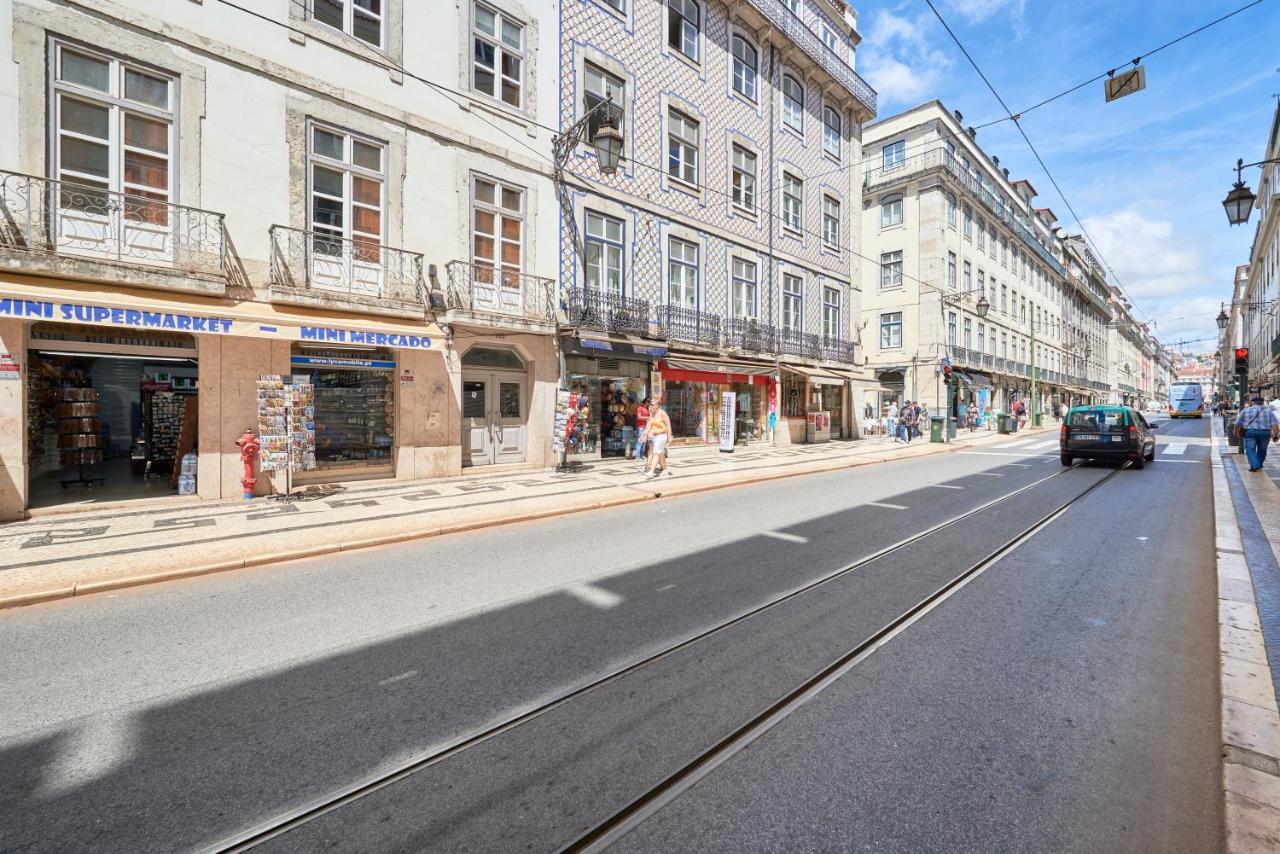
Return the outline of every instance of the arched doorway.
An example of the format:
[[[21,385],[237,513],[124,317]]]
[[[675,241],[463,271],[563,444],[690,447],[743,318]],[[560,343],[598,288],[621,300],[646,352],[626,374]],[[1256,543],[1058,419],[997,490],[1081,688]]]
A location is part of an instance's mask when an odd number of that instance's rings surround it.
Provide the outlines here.
[[[524,359],[512,348],[474,346],[462,356],[462,466],[473,466],[524,462],[526,458],[528,403],[528,371]]]

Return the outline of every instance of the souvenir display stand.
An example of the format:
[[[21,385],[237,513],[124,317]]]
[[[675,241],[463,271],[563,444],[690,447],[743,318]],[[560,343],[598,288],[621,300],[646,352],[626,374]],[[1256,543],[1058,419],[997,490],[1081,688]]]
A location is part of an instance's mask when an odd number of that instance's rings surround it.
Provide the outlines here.
[[[59,484],[64,488],[71,484],[82,483],[88,485],[105,482],[105,477],[86,474],[86,466],[96,466],[101,464],[104,457],[99,413],[99,393],[96,389],[67,387],[60,390],[58,403],[56,408],[59,457],[65,474],[68,469],[75,468],[75,477],[62,477]]]

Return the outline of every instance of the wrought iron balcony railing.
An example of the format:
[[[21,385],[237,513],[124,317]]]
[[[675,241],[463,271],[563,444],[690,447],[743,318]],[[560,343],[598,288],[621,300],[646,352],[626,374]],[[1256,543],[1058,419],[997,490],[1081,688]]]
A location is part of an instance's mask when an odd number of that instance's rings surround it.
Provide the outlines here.
[[[777,349],[779,354],[817,360],[822,358],[822,339],[818,335],[784,327],[777,331],[778,341]]]
[[[778,29],[846,89],[874,116],[877,108],[877,93],[865,80],[858,75],[845,59],[824,43],[820,36],[781,0],[748,0],[751,4]]]
[[[508,270],[500,270],[490,265],[454,260],[446,265],[448,284],[445,298],[448,309],[497,314],[544,322],[555,322],[555,282],[551,279]]]
[[[422,255],[360,238],[344,238],[327,233],[274,225],[269,228],[271,244],[271,289],[323,299],[343,298],[356,302],[378,301],[405,307],[425,306]]]
[[[853,342],[844,339],[824,337],[821,342],[822,358],[827,361],[845,364],[854,364],[856,357],[856,349]]]
[[[750,352],[759,353],[777,353],[778,332],[774,326],[748,318],[733,318],[729,321],[725,345]]]
[[[225,280],[228,274],[224,214],[179,205],[148,196],[110,191],[100,186],[0,171],[0,251],[14,251],[159,268],[176,273]]]
[[[720,315],[704,313],[695,309],[667,305],[658,307],[657,311],[662,336],[669,340],[712,347],[719,347],[722,328]]]
[[[566,319],[569,325],[602,331],[647,335],[649,330],[650,304],[645,300],[630,298],[618,293],[585,288],[571,288],[566,291],[565,308]]]

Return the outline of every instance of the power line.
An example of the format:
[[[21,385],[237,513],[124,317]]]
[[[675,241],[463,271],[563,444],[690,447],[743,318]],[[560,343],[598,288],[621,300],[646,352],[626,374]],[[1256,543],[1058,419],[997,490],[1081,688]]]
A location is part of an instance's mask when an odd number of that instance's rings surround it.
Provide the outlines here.
[[[1080,231],[1091,245],[1094,251],[1115,280],[1118,288],[1124,293],[1123,286],[1114,270],[1104,257],[1096,242],[1089,233],[1083,222],[1082,218],[1078,215],[1036,148],[1023,128],[1019,119],[1011,110],[935,6],[932,0],[924,0],[944,28],[995,98],[1005,110],[1068,210],[1075,219]],[[1130,303],[1137,308],[1137,303],[1124,294]],[[1149,322],[1151,317],[1139,308],[1143,315]]]
[[[1249,3],[1163,44],[1155,48],[1136,55],[1134,59],[1129,62],[1136,67],[1143,58],[1148,58],[1182,41],[1200,33],[1253,7],[1261,4],[1265,0],[1254,0]],[[1115,73],[1118,66],[1112,68],[1046,99],[1017,113],[975,126],[975,129],[980,129],[1011,120],[1016,120],[1035,110]]]

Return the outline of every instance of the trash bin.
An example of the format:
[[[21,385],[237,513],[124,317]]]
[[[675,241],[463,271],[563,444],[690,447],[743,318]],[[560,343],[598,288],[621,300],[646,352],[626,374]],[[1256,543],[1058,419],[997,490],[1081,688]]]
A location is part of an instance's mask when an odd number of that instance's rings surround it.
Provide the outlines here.
[[[1014,420],[1011,415],[1004,413],[998,413],[998,434],[1009,434],[1013,432],[1013,428]]]
[[[1223,422],[1223,429],[1230,447],[1238,447],[1241,443],[1240,437],[1236,435],[1234,428],[1234,418],[1232,414],[1228,412],[1224,412],[1222,416]]]
[[[930,417],[931,430],[930,437],[930,443],[941,443],[944,441],[943,434],[945,419],[941,416],[935,416]]]

